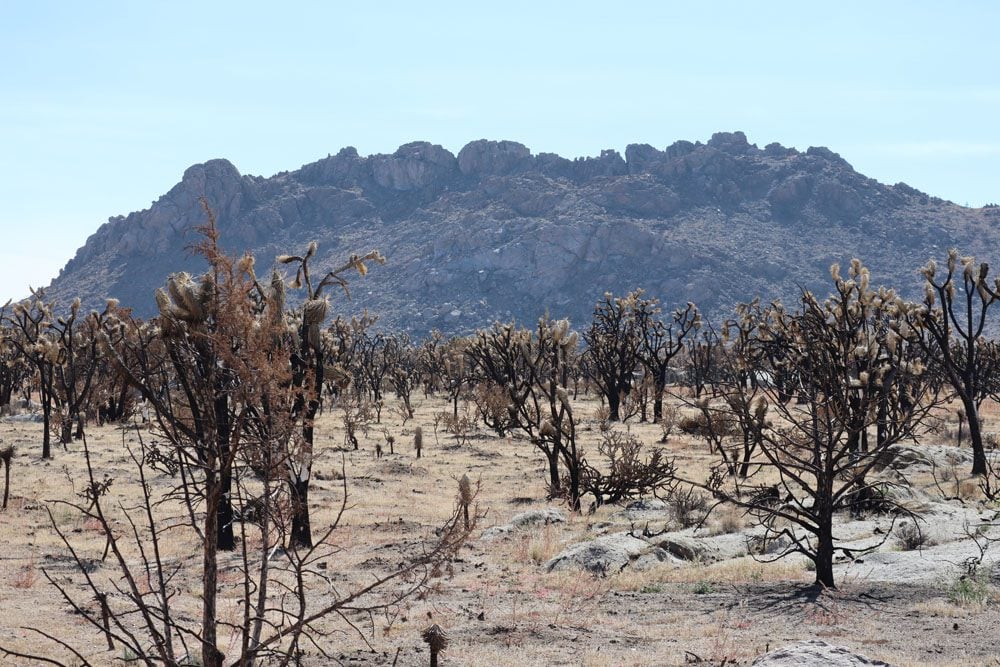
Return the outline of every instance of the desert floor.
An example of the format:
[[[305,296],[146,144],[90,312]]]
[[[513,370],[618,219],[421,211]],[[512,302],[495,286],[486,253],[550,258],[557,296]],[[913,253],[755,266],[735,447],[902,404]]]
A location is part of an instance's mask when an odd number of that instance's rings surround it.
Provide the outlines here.
[[[331,538],[344,551],[324,566],[349,581],[391,563],[445,520],[454,507],[458,480],[464,473],[479,482],[480,525],[452,565],[433,579],[425,595],[408,599],[398,611],[360,622],[361,633],[332,619],[328,635],[317,639],[336,660],[349,665],[427,665],[430,659],[419,632],[433,622],[446,629],[452,643],[441,657],[441,665],[631,665],[748,664],[772,648],[814,637],[896,665],[1000,665],[997,629],[1000,625],[995,583],[987,580],[979,595],[962,595],[961,562],[951,562],[958,541],[956,526],[938,527],[955,538],[940,538],[941,545],[908,553],[927,576],[909,574],[894,581],[892,566],[867,568],[850,562],[837,567],[838,590],[818,591],[811,586],[813,575],[800,558],[762,564],[745,555],[711,562],[672,562],[600,576],[577,571],[547,571],[544,564],[569,545],[631,526],[620,507],[603,506],[592,513],[565,513],[565,522],[533,525],[486,539],[482,530],[507,524],[516,514],[559,505],[546,499],[544,458],[524,439],[496,437],[480,427],[464,444],[434,425],[434,415],[449,408],[442,399],[420,399],[417,417],[403,425],[396,410],[387,405],[380,424],[371,426],[357,451],[345,449],[340,409],[330,409],[319,421],[311,504],[316,531],[330,522],[343,498],[342,468],[347,478],[348,512]],[[98,559],[105,542],[94,526],[57,500],[78,500],[85,470],[81,444],[54,445],[52,461],[40,460],[41,423],[8,418],[0,424],[0,441],[18,447],[12,465],[10,505],[0,516],[0,647],[40,651],[73,665],[71,658],[27,628],[39,628],[79,648],[95,664],[124,664],[128,655],[107,649],[104,638],[75,614],[43,573],[83,596],[79,576],[52,527],[48,515],[82,551]],[[95,470],[114,478],[111,497],[128,508],[138,495],[134,468],[122,447],[137,436],[110,425],[88,429]],[[703,443],[676,432],[664,444],[683,470],[701,474],[710,459]],[[990,522],[994,508],[981,503],[969,481],[952,480],[962,499],[949,501],[956,509]],[[595,456],[599,430],[596,399],[577,402],[583,445]],[[726,511],[689,535],[720,535],[744,530],[743,516]],[[630,431],[652,446],[661,436],[659,426],[632,422],[611,427]],[[396,438],[395,452],[375,458],[375,443],[385,444],[384,428]],[[412,447],[413,429],[423,426],[424,455],[417,460]],[[197,563],[193,559],[184,586],[197,595]],[[953,432],[931,435],[937,446],[954,447]],[[181,539],[170,547],[180,557],[192,547]],[[994,407],[987,415],[987,431],[1000,421]],[[97,571],[114,578],[114,569],[97,563]],[[304,664],[330,664],[313,653]],[[927,499],[939,492],[924,478]],[[169,480],[153,478],[153,489],[165,488]],[[666,513],[652,525],[669,526]],[[882,549],[900,551],[891,539]],[[23,664],[8,657],[2,664]]]

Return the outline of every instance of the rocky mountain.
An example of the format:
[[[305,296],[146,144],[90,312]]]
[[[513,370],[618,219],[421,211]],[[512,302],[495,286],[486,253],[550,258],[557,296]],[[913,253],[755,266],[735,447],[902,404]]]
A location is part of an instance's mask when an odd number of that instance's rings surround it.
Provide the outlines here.
[[[425,141],[402,145],[395,153],[362,157],[351,147],[294,171],[267,177],[241,175],[234,165],[221,159],[189,167],[178,184],[146,210],[112,218],[99,229],[53,281],[49,292],[64,302],[79,294],[92,307],[113,295],[146,317],[154,312],[153,292],[171,271],[197,271],[203,264],[185,249],[199,240],[193,229],[206,221],[198,199],[205,197],[217,216],[224,246],[233,251],[253,250],[261,274],[277,254],[300,251],[313,239],[319,241],[321,266],[332,266],[352,253],[378,248],[390,261],[353,283],[351,302],[334,294],[334,312],[351,313],[367,309],[388,325],[423,334],[432,328],[461,333],[499,319],[532,322],[544,312],[588,322],[593,303],[606,291],[623,293],[639,286],[671,306],[692,300],[715,317],[728,315],[735,303],[756,297],[794,299],[801,288],[829,289],[828,265],[860,256],[873,270],[873,281],[916,293],[920,286],[916,271],[930,256],[941,258],[951,245],[987,260],[1000,241],[1000,208],[967,209],[920,192],[903,183],[887,186],[856,172],[843,158],[827,148],[812,147],[803,152],[774,143],[759,149],[740,132],[714,134],[707,143],[679,141],[662,150],[641,143],[573,161],[548,152],[535,155],[524,145],[509,141],[473,141],[456,154]]]

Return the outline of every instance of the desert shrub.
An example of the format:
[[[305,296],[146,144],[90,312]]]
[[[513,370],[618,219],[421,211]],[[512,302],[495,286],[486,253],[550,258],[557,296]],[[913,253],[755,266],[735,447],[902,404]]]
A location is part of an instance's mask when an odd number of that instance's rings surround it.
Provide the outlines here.
[[[709,512],[708,496],[704,493],[693,488],[676,489],[670,494],[667,500],[668,506],[673,517],[677,524],[684,528],[694,526],[703,522]]]
[[[956,605],[965,606],[985,606],[989,600],[991,591],[989,576],[984,572],[975,572],[975,573],[962,575],[951,584],[948,590],[948,599]]]
[[[359,399],[357,401],[345,403],[342,419],[345,430],[345,445],[349,445],[356,451],[359,447],[358,434],[362,433],[367,437],[370,425],[375,419],[375,412],[370,401]]]
[[[673,459],[668,459],[660,448],[648,448],[645,457],[643,443],[633,435],[608,431],[597,448],[606,461],[607,474],[585,462],[582,471],[582,492],[594,495],[596,507],[608,501],[612,503],[649,494],[656,496],[669,493],[673,488],[675,468]]]
[[[694,415],[684,415],[678,419],[677,426],[680,430],[688,434],[698,436],[712,441],[738,434],[740,430],[738,419],[731,413],[706,408]]]
[[[914,521],[906,521],[899,524],[895,532],[895,540],[898,547],[904,551],[910,551],[917,550],[925,546],[931,546],[932,544],[927,534],[922,531]]]
[[[659,423],[661,431],[660,443],[666,443],[669,437],[678,426],[679,416],[677,409],[669,405],[662,406],[662,414]]]
[[[708,581],[702,580],[694,583],[691,589],[694,594],[699,595],[711,594],[716,592],[714,585]]]
[[[595,420],[597,421],[599,429],[603,434],[610,430],[610,409],[605,405],[600,405],[595,411]]]
[[[506,437],[507,433],[512,429],[512,417],[509,409],[510,401],[507,392],[501,387],[491,384],[481,384],[476,386],[472,393],[472,400],[476,408],[476,418],[502,438]]]
[[[465,446],[470,436],[476,429],[476,420],[475,415],[470,413],[467,404],[465,409],[457,413],[449,412],[440,413],[443,430],[453,436],[460,446]]]
[[[701,435],[707,428],[707,421],[703,414],[699,413],[695,415],[684,415],[679,418],[676,425],[682,432],[691,435]]]
[[[710,532],[715,535],[739,533],[744,527],[743,513],[734,507],[727,507],[725,510],[718,513],[717,521],[713,525]]]

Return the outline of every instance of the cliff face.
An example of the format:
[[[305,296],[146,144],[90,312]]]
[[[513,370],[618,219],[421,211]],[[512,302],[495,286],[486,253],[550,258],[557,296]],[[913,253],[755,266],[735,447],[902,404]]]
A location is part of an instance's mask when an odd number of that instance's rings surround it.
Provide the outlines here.
[[[998,209],[966,209],[899,184],[887,187],[854,171],[844,159],[826,148],[792,149],[773,143],[761,149],[737,132],[715,134],[706,144],[679,141],[663,150],[643,144],[572,161],[547,152],[535,155],[518,142],[481,140],[470,143],[456,155],[424,141],[406,144],[390,155],[359,156],[354,148],[271,178],[243,176],[225,159],[189,167],[178,184],[146,210],[111,219],[89,239],[51,285],[50,294],[66,301],[79,294],[89,306],[113,295],[142,315],[154,314],[153,292],[173,270],[197,271],[202,265],[184,249],[199,240],[194,229],[206,221],[198,199],[204,196],[217,216],[224,246],[235,252],[252,249],[262,272],[277,254],[300,251],[311,239],[319,241],[321,266],[331,266],[351,253],[378,247],[390,261],[353,285],[351,303],[337,297],[334,312],[374,311],[385,324],[421,334],[435,327],[458,333],[511,317],[530,323],[545,311],[583,323],[600,294],[642,287],[669,305],[694,300],[712,316],[728,316],[734,303],[756,297],[794,299],[801,286],[827,290],[829,264],[859,257],[873,269],[874,282],[916,292],[918,266],[954,246],[987,260],[1000,239]]]

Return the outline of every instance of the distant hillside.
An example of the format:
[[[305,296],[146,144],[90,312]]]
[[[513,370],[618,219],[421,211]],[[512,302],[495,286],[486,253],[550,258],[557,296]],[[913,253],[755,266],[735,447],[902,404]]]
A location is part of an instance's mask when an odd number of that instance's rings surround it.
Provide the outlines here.
[[[234,251],[254,250],[262,274],[277,254],[299,251],[313,238],[321,243],[319,257],[330,266],[353,252],[379,248],[390,262],[353,283],[353,302],[338,298],[333,312],[372,311],[386,324],[422,334],[433,328],[461,333],[498,319],[531,322],[545,312],[587,322],[594,302],[606,291],[621,293],[640,286],[670,305],[692,300],[714,316],[729,314],[734,303],[756,297],[794,299],[801,285],[827,291],[829,264],[860,256],[873,270],[873,282],[916,291],[920,284],[915,270],[930,257],[942,257],[950,245],[988,260],[1000,245],[1000,209],[967,209],[925,194],[901,183],[890,187],[858,173],[836,153],[816,146],[803,152],[774,143],[759,149],[738,132],[715,134],[706,144],[679,141],[662,150],[643,144],[628,145],[624,157],[611,149],[596,157],[571,160],[547,153],[533,155],[527,147],[511,141],[474,141],[456,155],[424,141],[406,144],[390,155],[361,156],[351,147],[294,171],[268,177],[244,176],[225,159],[189,167],[178,184],[146,210],[112,218],[98,229],[54,280],[49,293],[65,301],[78,295],[92,306],[113,295],[146,317],[154,312],[153,292],[173,270],[197,271],[202,265],[184,249],[199,239],[192,229],[206,222],[198,200],[204,195],[218,216],[224,246]]]

